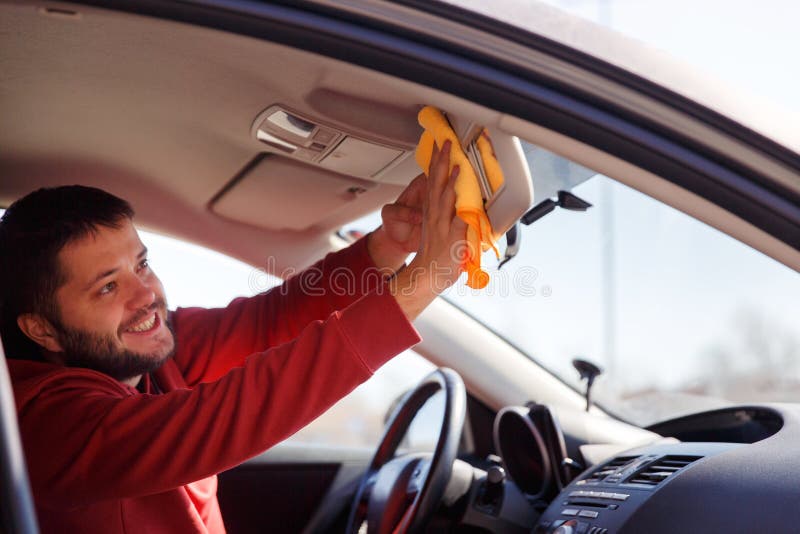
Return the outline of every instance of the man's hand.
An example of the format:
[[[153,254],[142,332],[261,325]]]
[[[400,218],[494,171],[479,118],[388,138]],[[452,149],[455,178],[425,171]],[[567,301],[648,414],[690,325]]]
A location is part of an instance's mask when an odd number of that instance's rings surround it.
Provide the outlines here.
[[[382,226],[370,234],[367,245],[368,251],[374,263],[379,269],[395,271],[402,266],[409,255],[419,249],[422,229],[423,208],[425,197],[427,193],[425,174],[420,174],[411,182],[394,203],[384,205],[381,212]]]
[[[455,215],[455,182],[460,170],[457,166],[449,173],[450,149],[450,141],[444,143],[440,152],[435,145],[427,179],[419,177],[415,180],[426,185],[422,200],[422,218],[417,255],[409,266],[401,271],[392,281],[392,293],[408,318],[412,320],[440,294],[457,280],[462,270],[465,248],[466,224]]]

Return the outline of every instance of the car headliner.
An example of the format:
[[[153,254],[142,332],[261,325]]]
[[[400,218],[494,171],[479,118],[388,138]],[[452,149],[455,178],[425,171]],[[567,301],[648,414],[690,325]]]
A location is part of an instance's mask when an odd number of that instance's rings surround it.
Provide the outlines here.
[[[627,183],[698,217],[794,267],[800,266],[800,254],[739,220],[719,213],[713,206],[588,147],[443,92],[336,60],[258,39],[197,26],[97,8],[56,3],[47,8],[13,2],[0,4],[3,92],[0,108],[6,127],[0,130],[0,205],[6,205],[35,187],[79,182],[103,187],[130,200],[137,210],[140,225],[209,246],[255,265],[279,250],[277,269],[306,265],[323,251],[340,246],[331,233],[343,223],[376,209],[399,193],[404,176],[377,185],[301,231],[242,224],[217,215],[208,207],[265,148],[250,135],[253,119],[275,102],[319,118],[349,131],[408,148],[412,142],[416,112],[422,104],[432,104],[522,136]],[[720,144],[749,161],[775,167],[772,176],[800,190],[798,176],[761,157],[739,149],[741,144],[721,136]],[[367,114],[357,106],[322,105],[318,96],[326,90],[372,107]],[[554,38],[564,20],[552,12],[538,21],[535,30]],[[315,191],[293,184],[295,175],[282,178],[301,206]],[[599,27],[586,32],[568,32],[560,38],[579,33],[598,41],[620,39]],[[269,198],[258,198],[264,213],[279,213],[288,206]],[[657,55],[639,52],[642,65],[649,59],[665,64]],[[699,137],[719,134],[703,128],[692,131]],[[406,182],[417,171],[404,169]],[[554,59],[547,68],[564,67]],[[590,76],[573,68],[572,76]],[[593,78],[587,77],[581,82],[591,87]],[[620,47],[610,46],[606,52],[618,52]],[[587,42],[566,42],[585,47]],[[444,33],[451,27],[434,27]]]

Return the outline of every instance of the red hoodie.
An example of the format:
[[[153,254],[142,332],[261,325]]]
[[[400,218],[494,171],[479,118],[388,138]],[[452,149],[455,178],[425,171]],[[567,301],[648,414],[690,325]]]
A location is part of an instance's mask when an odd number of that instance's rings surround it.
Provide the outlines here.
[[[327,256],[324,260],[270,292],[251,298],[236,299],[224,309],[179,308],[171,317],[176,337],[176,353],[154,376],[163,394],[142,393],[99,372],[23,360],[9,359],[21,433],[42,532],[125,533],[225,532],[216,496],[216,473],[234,466],[292,435],[361,383],[390,358],[421,340],[382,282],[367,253],[364,239],[349,248]]]

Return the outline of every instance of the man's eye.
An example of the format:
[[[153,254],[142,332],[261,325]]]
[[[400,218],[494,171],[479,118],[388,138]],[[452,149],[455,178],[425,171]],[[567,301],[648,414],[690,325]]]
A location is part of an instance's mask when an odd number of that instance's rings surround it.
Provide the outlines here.
[[[139,270],[149,269],[149,260],[145,259],[141,261],[139,265]]]
[[[101,296],[109,293],[116,289],[116,282],[109,282],[101,288],[100,292]]]

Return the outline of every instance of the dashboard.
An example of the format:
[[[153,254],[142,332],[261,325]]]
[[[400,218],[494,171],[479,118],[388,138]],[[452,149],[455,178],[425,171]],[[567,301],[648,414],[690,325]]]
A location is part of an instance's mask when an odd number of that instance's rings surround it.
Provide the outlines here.
[[[569,459],[557,421],[542,404],[501,409],[495,421],[495,442],[509,479],[537,512],[537,518],[527,531],[535,533],[585,534],[695,532],[797,532],[800,527],[799,479],[800,475],[800,406],[789,404],[732,407],[695,414],[659,424],[649,429],[663,436],[673,438],[626,450],[585,469],[580,464],[583,458]]]

